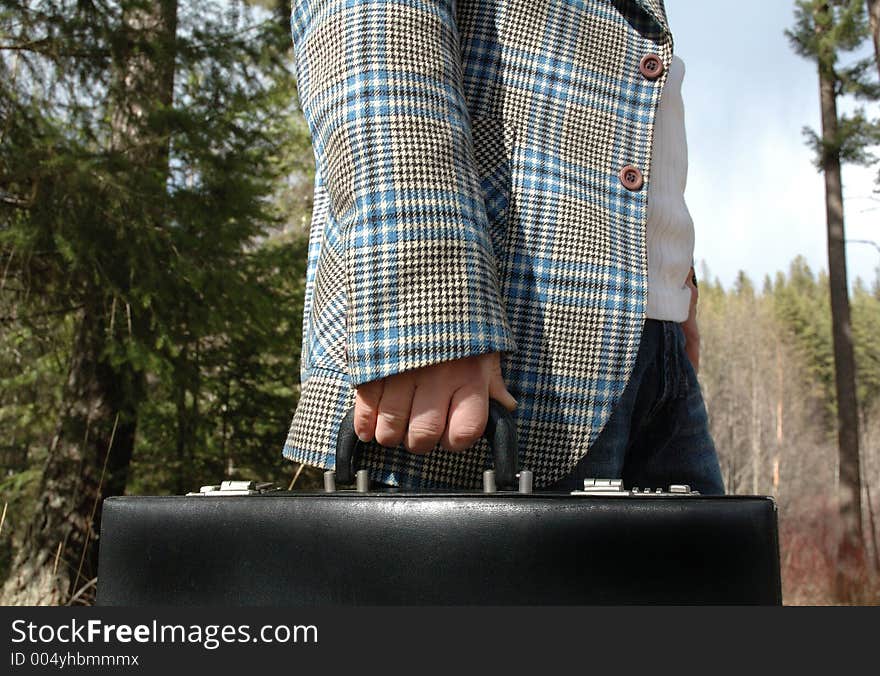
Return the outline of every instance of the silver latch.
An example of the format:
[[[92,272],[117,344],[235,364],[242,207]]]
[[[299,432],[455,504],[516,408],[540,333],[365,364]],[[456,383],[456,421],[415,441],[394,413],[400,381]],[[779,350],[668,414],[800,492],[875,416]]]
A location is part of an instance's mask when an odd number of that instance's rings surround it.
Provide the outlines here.
[[[616,479],[588,478],[584,480],[584,487],[583,491],[574,491],[571,495],[586,495],[617,496],[625,496],[629,493],[624,489],[622,480]]]
[[[699,492],[692,490],[690,486],[685,484],[671,484],[665,492],[662,488],[643,488],[633,487],[632,491],[624,488],[622,480],[616,479],[586,478],[584,482],[584,489],[570,492],[572,496],[596,496],[619,497],[658,497],[681,496],[699,496]]]
[[[186,494],[186,496],[221,496],[219,497],[246,495],[257,495],[272,490],[273,484],[270,482],[265,482],[259,483],[254,481],[236,480],[222,481],[220,485],[206,485],[201,487],[198,492],[191,492]]]

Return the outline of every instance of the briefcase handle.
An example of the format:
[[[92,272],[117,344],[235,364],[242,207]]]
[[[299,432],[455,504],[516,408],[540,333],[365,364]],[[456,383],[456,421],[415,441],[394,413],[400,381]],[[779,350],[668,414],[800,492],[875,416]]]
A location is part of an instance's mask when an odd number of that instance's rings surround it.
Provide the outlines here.
[[[487,441],[493,454],[496,485],[502,489],[511,489],[515,487],[518,470],[518,447],[515,422],[509,411],[498,401],[490,398],[488,421],[483,436]],[[354,482],[356,469],[359,463],[362,444],[358,438],[354,429],[354,407],[352,407],[342,420],[337,439],[336,462],[336,480],[342,484],[350,484]]]

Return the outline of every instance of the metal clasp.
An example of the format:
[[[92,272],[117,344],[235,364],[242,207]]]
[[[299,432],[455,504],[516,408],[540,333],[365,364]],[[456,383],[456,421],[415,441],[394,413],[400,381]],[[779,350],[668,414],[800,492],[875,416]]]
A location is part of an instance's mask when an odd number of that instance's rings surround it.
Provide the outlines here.
[[[586,478],[584,482],[584,489],[570,492],[572,496],[634,497],[658,497],[681,496],[697,496],[701,494],[697,491],[691,490],[691,486],[684,484],[671,484],[665,492],[662,488],[648,488],[640,489],[634,486],[631,491],[624,488],[622,480],[616,479]]]
[[[264,482],[260,483],[253,481],[240,480],[236,481],[222,481],[220,485],[206,485],[201,487],[198,492],[191,492],[186,494],[186,496],[209,496],[213,497],[217,496],[221,497],[247,495],[258,495],[272,489],[273,485],[271,482]]]

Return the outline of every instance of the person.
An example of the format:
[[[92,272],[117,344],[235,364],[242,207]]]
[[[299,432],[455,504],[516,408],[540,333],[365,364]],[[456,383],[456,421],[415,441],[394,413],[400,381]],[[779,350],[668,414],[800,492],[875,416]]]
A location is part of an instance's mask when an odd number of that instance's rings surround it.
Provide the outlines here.
[[[662,0],[588,0],[580,5],[554,0],[302,0],[294,3],[291,20],[299,97],[314,145],[316,172],[303,323],[302,391],[282,453],[291,460],[331,469],[340,420],[352,406],[372,480],[412,488],[477,487],[490,459],[482,435],[491,397],[515,413],[522,465],[534,471],[537,488],[574,489],[585,477],[622,478],[628,486],[663,486],[674,481],[714,495],[724,490],[696,373],[698,354],[692,224],[683,201],[686,156],[680,88],[684,63],[675,56]]]

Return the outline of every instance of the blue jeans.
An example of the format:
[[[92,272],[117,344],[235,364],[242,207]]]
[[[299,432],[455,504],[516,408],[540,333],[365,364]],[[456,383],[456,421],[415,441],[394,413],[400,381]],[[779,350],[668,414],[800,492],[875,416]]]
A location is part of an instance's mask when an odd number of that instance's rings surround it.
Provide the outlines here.
[[[620,400],[598,438],[568,476],[541,490],[575,490],[583,487],[583,479],[588,477],[622,479],[626,488],[666,488],[670,484],[685,484],[705,495],[721,495],[725,491],[714,443],[709,431],[707,413],[697,378],[686,352],[683,330],[678,322],[647,319],[633,373]]]

